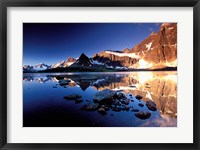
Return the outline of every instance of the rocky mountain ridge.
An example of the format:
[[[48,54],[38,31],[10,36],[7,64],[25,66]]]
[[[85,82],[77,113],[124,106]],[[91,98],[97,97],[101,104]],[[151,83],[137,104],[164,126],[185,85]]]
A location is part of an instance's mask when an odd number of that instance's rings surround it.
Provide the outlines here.
[[[177,67],[177,23],[163,23],[160,27],[159,32],[153,32],[145,39],[140,43],[130,49],[126,48],[121,51],[117,51],[107,50],[94,54],[91,58],[87,57],[83,52],[78,59],[76,59],[69,57],[66,61],[62,61],[56,64],[51,65],[41,64],[34,66],[27,65],[23,66],[23,72],[34,71],[49,70],[53,70],[55,69],[60,70],[57,68],[84,68],[88,69],[92,71],[96,68],[103,68],[119,70],[140,69],[161,69],[169,67]]]

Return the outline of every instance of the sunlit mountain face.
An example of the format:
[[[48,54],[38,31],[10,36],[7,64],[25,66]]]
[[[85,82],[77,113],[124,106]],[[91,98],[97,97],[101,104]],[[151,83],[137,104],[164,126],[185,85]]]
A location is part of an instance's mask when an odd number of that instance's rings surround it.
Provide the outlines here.
[[[153,112],[152,120],[148,118],[145,122],[137,118],[138,126],[176,126],[177,112],[177,73],[172,71],[171,72],[167,72],[136,72],[104,73],[69,73],[61,74],[63,73],[51,74],[47,74],[42,77],[38,74],[28,74],[23,76],[24,84],[28,87],[33,84],[39,88],[43,88],[48,85],[48,88],[53,89],[57,92],[56,97],[58,97],[58,101],[67,101],[62,98],[68,93],[82,93],[83,97],[85,96],[82,103],[78,105],[76,103],[71,105],[83,113],[88,113],[80,109],[82,105],[89,102],[93,102],[93,96],[95,92],[101,91],[105,89],[110,89],[115,91],[119,91],[127,95],[131,94],[134,98],[137,95],[143,96],[141,100],[132,99],[135,101],[129,103],[130,109],[133,105],[133,107],[138,108],[138,103],[145,103],[150,100],[155,102],[157,109],[156,113]],[[61,80],[71,81],[66,85],[61,85],[59,84]],[[47,95],[43,94],[41,98],[37,97],[31,99],[36,99],[36,103],[38,98],[42,101]],[[110,110],[109,114],[115,114],[116,116],[120,114]],[[116,124],[108,123],[109,125],[114,126],[119,126]],[[131,110],[126,114],[134,114]],[[134,126],[129,121],[128,126]],[[32,90],[33,94],[37,91]],[[92,113],[95,114],[98,116],[95,112]],[[158,118],[154,116],[160,116]],[[77,92],[73,91],[76,90]]]

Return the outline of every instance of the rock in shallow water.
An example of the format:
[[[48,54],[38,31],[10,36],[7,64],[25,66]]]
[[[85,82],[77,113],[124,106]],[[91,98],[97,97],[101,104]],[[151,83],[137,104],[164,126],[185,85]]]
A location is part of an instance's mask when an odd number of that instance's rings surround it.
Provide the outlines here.
[[[98,103],[89,103],[84,105],[80,108],[83,110],[88,111],[94,111],[98,109],[99,105]]]
[[[146,106],[147,106],[149,110],[154,111],[156,111],[157,110],[156,105],[154,102],[149,100],[149,101],[146,102]]]
[[[106,115],[107,113],[105,109],[103,108],[99,108],[98,111],[101,115]]]
[[[93,98],[95,102],[101,102],[101,101],[110,99],[114,97],[115,95],[116,97],[117,92],[112,90],[106,89],[104,90],[103,90],[99,92],[96,93]]]
[[[125,94],[121,93],[118,93],[117,96],[118,99],[126,98]]]
[[[136,112],[135,116],[143,120],[146,119],[150,118],[151,117],[151,113],[147,111],[141,111],[137,113]]]
[[[143,107],[144,105],[145,104],[139,103],[138,106]]]
[[[82,98],[82,96],[77,94],[73,95],[69,95],[64,97],[65,99],[70,100],[77,100],[78,98]]]
[[[142,97],[141,95],[136,95],[135,98],[139,100],[143,98]]]

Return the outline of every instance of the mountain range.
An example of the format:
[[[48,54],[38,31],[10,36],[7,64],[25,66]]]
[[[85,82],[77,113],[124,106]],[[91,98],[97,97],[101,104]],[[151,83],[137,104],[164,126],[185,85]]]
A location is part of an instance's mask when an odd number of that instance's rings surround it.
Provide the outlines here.
[[[134,47],[130,49],[126,48],[120,51],[106,50],[95,54],[90,58],[83,53],[79,55],[81,56],[77,59],[70,57],[66,60],[55,64],[49,65],[42,63],[34,66],[28,65],[23,65],[23,72],[51,72],[74,71],[98,71],[121,70],[128,70],[132,69],[139,70],[143,69],[148,70],[156,70],[168,68],[177,68],[177,23],[163,23],[160,27],[159,32],[153,32],[145,39]]]

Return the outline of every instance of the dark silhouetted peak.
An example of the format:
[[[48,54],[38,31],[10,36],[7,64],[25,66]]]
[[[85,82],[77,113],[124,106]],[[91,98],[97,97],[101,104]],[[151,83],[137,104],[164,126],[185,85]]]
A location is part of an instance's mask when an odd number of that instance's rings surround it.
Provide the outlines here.
[[[82,53],[79,58],[74,64],[73,66],[72,64],[72,67],[77,66],[75,67],[82,66],[92,66],[92,64],[89,58],[83,53]]]

